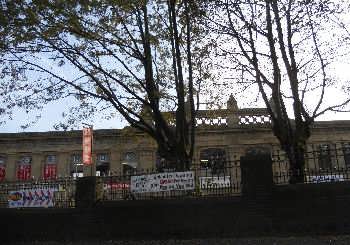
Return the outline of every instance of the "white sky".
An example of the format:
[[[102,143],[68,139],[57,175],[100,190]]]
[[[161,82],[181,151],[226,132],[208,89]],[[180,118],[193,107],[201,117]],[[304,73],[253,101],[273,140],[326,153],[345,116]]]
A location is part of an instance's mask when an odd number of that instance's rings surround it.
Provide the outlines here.
[[[0,125],[0,133],[30,132],[37,132],[50,131],[54,130],[54,124],[55,124],[62,120],[62,113],[67,110],[69,103],[72,103],[68,100],[57,102],[53,102],[47,105],[42,112],[42,116],[36,124],[24,130],[20,126],[31,120],[35,117],[35,114],[27,114],[23,111],[18,110],[14,112],[13,120],[7,122],[6,124]],[[82,123],[87,123],[93,125],[95,129],[102,129],[121,128],[128,124],[119,117],[108,120],[101,119],[102,115],[95,115],[94,119]],[[350,60],[349,62],[338,64],[335,72],[339,78],[346,81],[350,81]],[[350,113],[339,113],[328,112],[315,120],[350,120]],[[341,91],[333,89],[329,89],[326,98],[326,104],[330,105],[334,104],[335,100],[339,101],[340,97],[346,96]],[[249,107],[247,102],[243,99],[236,98],[239,107]],[[220,91],[225,94],[224,96],[224,104],[230,94],[234,94],[235,92],[228,89],[225,91]],[[261,102],[260,104],[250,105],[253,107],[265,107]],[[70,71],[64,71],[66,77],[70,77]],[[76,129],[81,129],[84,124],[80,124],[80,128],[73,128]],[[44,62],[51,62],[48,60],[44,60]],[[313,100],[313,98],[308,98],[308,100]],[[58,71],[62,73],[62,70]],[[346,19],[348,19],[347,15]]]

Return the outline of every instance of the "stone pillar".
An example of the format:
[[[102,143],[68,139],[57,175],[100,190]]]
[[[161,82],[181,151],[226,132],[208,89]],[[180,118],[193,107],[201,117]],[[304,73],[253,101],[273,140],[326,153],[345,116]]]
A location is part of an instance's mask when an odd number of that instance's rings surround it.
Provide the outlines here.
[[[45,158],[43,154],[44,153],[33,153],[32,155],[31,172],[31,177],[34,177],[34,179],[37,179],[42,177],[43,173],[43,167]]]
[[[94,206],[102,197],[102,191],[103,191],[101,178],[94,176],[89,176],[87,177],[77,178],[76,185],[76,195],[75,193],[76,207],[79,208],[89,208]]]
[[[231,94],[228,101],[227,102],[227,111],[228,109],[227,123],[229,127],[237,127],[239,124],[239,117],[237,113],[239,109],[237,103],[236,99],[234,98],[232,94]]]
[[[6,163],[6,172],[5,179],[9,181],[17,180],[16,179],[16,169],[17,163],[19,156],[13,153],[9,153],[11,154],[7,154]]]
[[[343,151],[343,147],[345,147],[340,143],[339,142],[334,144],[335,149],[334,150],[336,154],[335,155],[337,159],[335,159],[336,164],[337,162],[337,167],[338,169],[342,169],[346,168],[345,160],[344,155],[345,155]]]
[[[154,153],[152,149],[142,149],[138,152],[139,158],[139,165],[143,167],[142,168],[146,169],[150,169],[155,168],[155,164],[156,160],[154,158]]]
[[[122,170],[121,163],[121,152],[116,150],[111,150],[110,153],[110,170],[112,174],[113,176],[114,174],[112,173],[119,174],[120,174]]]
[[[57,155],[57,177],[66,177],[70,176],[70,154],[67,152],[62,152]]]

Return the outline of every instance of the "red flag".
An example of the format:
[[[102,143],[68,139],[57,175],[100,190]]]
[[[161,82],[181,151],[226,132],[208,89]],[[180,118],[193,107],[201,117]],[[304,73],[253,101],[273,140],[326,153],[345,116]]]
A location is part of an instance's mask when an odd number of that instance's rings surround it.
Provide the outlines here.
[[[83,128],[83,163],[84,165],[88,165],[92,164],[92,128]]]

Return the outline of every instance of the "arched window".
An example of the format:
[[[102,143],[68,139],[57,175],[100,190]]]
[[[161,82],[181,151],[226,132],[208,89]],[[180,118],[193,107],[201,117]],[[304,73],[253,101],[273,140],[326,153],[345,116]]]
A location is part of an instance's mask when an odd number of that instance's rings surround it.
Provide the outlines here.
[[[54,154],[50,154],[46,156],[45,161],[43,172],[43,177],[45,180],[48,179],[53,179],[57,177],[57,156]]]
[[[226,152],[224,149],[220,148],[207,148],[209,149],[205,149],[200,152],[200,167],[203,169],[211,169],[212,173],[215,174],[222,172],[223,172],[226,166]]]
[[[3,181],[5,179],[6,173],[6,158],[4,156],[0,156],[0,181]]]
[[[31,171],[32,157],[30,156],[22,156],[18,162],[17,163],[17,169],[16,174],[17,180],[29,180],[31,177]]]

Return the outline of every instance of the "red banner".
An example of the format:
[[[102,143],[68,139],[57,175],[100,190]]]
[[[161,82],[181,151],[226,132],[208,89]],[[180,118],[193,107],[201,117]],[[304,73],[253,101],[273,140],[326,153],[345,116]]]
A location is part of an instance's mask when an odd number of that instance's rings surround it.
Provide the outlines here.
[[[92,128],[83,128],[83,163],[84,165],[88,165],[92,164]]]
[[[19,165],[17,168],[17,179],[20,180],[29,180],[31,177],[31,165]]]
[[[6,171],[6,167],[1,165],[0,166],[0,181],[3,181],[5,179]]]
[[[46,181],[48,179],[52,179],[56,178],[57,174],[57,165],[55,164],[47,164],[44,166],[44,170],[43,177]]]

